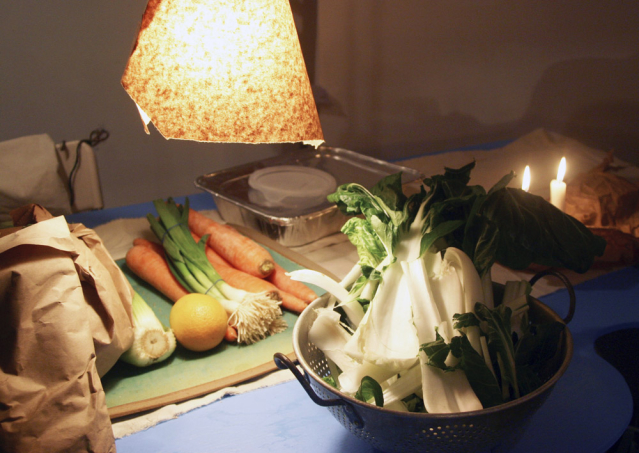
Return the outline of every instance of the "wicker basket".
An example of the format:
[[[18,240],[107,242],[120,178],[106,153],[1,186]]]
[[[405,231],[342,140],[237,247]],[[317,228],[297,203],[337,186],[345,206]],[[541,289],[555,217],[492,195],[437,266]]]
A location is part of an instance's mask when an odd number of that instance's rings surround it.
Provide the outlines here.
[[[494,407],[478,411],[450,414],[405,413],[381,408],[364,403],[342,393],[321,380],[330,373],[323,353],[308,341],[308,331],[316,316],[314,309],[325,306],[328,299],[325,295],[316,300],[302,314],[296,323],[293,334],[294,350],[304,374],[283,354],[276,354],[274,360],[279,368],[291,370],[314,402],[327,408],[346,429],[375,448],[385,452],[428,452],[465,453],[491,451],[506,451],[520,438],[532,416],[546,400],[555,384],[567,368],[573,352],[572,338],[568,328],[565,329],[555,362],[548,364],[546,382],[535,391],[516,400]],[[536,299],[529,297],[531,321],[538,323],[557,321],[569,322],[574,312],[575,296],[571,285],[563,275],[553,271],[547,271],[532,278],[532,284],[542,277],[551,274],[561,279],[569,290],[570,307],[568,316],[562,320],[556,313]],[[503,285],[493,284],[496,301],[503,293]]]

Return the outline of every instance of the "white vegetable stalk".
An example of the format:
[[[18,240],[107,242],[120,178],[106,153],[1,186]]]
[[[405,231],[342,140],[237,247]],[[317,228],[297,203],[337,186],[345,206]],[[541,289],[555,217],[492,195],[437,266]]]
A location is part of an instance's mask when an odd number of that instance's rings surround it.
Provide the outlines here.
[[[355,264],[351,269],[345,277],[340,281],[340,285],[347,289],[349,289],[353,284],[362,274],[361,266],[359,264]]]
[[[457,272],[460,283],[462,288],[464,304],[463,311],[458,313],[474,312],[474,306],[476,302],[484,303],[484,296],[481,279],[474,265],[470,259],[465,253],[458,249],[453,247],[448,247],[445,252],[444,257],[444,261],[449,263]]]
[[[462,251],[454,247],[450,247],[445,250],[444,261],[449,263],[456,270],[460,283],[463,295],[463,309],[456,313],[469,313],[474,312],[475,303],[484,303],[484,290],[482,285],[482,281],[473,263],[468,256]],[[479,354],[483,356],[480,340],[480,330],[478,326],[466,327],[466,333],[472,346]]]
[[[342,373],[338,376],[334,375],[339,383],[341,389],[346,393],[353,394],[357,391],[363,377],[369,376],[382,383],[394,374],[390,371],[367,361],[361,362],[357,361],[344,352],[344,347],[351,337],[348,333],[340,324],[340,314],[330,309],[316,309],[317,317],[309,330],[309,340],[324,353],[326,357],[341,369]]]
[[[168,358],[174,352],[176,345],[175,337],[171,329],[164,326],[159,320],[153,311],[138,293],[134,292],[132,303],[132,309],[134,340],[132,345],[120,358],[124,361],[136,366],[143,367],[151,365],[162,361]]]
[[[412,366],[416,361],[420,345],[414,325],[408,285],[399,261],[389,265],[383,273],[381,282],[370,305],[351,340],[347,344],[345,349],[352,357],[369,361],[388,368],[395,374]]]
[[[455,333],[452,326],[452,319],[453,315],[465,312],[463,290],[456,270],[447,261],[443,261],[438,274],[429,276],[428,281],[431,291],[433,300],[438,308],[443,324],[443,331],[439,332],[446,338],[452,338]]]
[[[465,374],[460,369],[453,372],[446,372],[440,369],[426,364],[428,358],[424,352],[420,351],[419,357],[422,374],[422,387],[424,404],[428,413],[454,413],[464,411],[479,410],[483,408],[477,397],[471,387]]]
[[[341,301],[345,301],[348,297],[348,290],[331,278],[317,271],[306,269],[301,269],[286,273],[290,278],[297,281],[313,284],[327,291]]]
[[[512,309],[511,322],[511,329],[518,335],[522,336],[521,324],[523,316],[527,313],[529,308],[527,296],[530,294],[532,289],[530,283],[526,281],[507,281],[504,286],[504,294],[502,300],[502,304]]]
[[[421,369],[419,363],[401,374],[400,377],[390,384],[388,388],[383,391],[384,403],[384,407],[395,407],[394,404],[412,394],[419,392],[422,386]]]
[[[409,285],[414,320],[420,345],[436,340],[436,330],[452,333],[452,315],[447,314],[463,304],[464,295],[458,274],[451,265],[435,266],[433,262],[438,254],[427,252],[423,257],[408,263],[403,261],[402,266]],[[424,404],[428,413],[452,413],[468,410],[482,409],[483,407],[472,389],[463,371],[446,372],[428,365],[428,358],[424,352],[420,351],[419,360],[420,379]],[[439,268],[440,274],[431,280],[428,274],[428,268]],[[450,366],[454,365],[457,359],[450,355],[446,363]],[[438,291],[434,292],[431,285],[434,281]],[[463,313],[463,310],[452,313]]]
[[[358,326],[364,316],[364,312],[362,307],[355,297],[355,300],[349,296],[349,292],[342,285],[331,278],[317,271],[306,269],[301,269],[287,273],[291,279],[315,285],[325,290],[331,294],[341,302],[338,306],[341,306],[354,327]]]

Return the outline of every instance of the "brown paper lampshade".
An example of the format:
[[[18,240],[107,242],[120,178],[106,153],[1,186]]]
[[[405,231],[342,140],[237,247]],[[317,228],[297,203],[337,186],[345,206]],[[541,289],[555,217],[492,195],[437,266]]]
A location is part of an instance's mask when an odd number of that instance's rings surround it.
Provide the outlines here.
[[[121,81],[122,85],[137,105],[165,138],[234,143],[274,143],[303,142],[318,146],[323,142],[323,135],[293,18],[289,0],[150,0],[143,17],[138,37]]]

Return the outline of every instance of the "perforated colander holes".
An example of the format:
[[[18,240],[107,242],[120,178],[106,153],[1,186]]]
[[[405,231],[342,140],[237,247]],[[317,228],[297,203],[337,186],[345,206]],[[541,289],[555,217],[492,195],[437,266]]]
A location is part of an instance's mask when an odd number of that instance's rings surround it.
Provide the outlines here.
[[[324,360],[320,360],[322,361],[311,361],[308,363],[310,368],[318,375],[322,377],[326,377],[330,374],[330,370],[326,361]]]
[[[421,445],[421,451],[426,452],[468,453],[488,450],[500,442],[501,437],[499,433],[484,426],[472,424],[455,424],[451,425],[442,425],[423,429],[412,438]]]
[[[319,374],[320,374],[321,370],[327,367],[326,361],[323,354],[319,354],[319,350],[311,343],[308,344],[308,353],[304,356],[310,369]]]
[[[324,377],[328,376],[330,372],[327,361],[322,351],[317,348],[313,343],[309,342],[307,345],[307,362],[310,368],[311,369],[320,376]]]
[[[463,442],[465,443],[481,434],[482,430],[476,428],[474,424],[456,424],[452,425],[444,425],[422,429],[417,435],[417,437],[426,440],[442,440],[448,442]]]
[[[384,444],[372,433],[366,429],[362,428],[361,424],[352,422],[341,407],[334,415],[343,426],[348,429],[349,432],[367,443],[375,448],[380,449]]]

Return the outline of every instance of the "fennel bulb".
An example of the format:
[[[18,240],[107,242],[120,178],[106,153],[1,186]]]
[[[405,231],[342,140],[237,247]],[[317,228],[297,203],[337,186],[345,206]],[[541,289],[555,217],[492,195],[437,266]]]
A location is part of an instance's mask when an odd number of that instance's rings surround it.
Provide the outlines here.
[[[138,293],[134,291],[132,302],[132,308],[134,340],[131,347],[123,353],[120,359],[130,364],[140,367],[145,367],[166,360],[174,351],[176,347],[176,342],[175,337],[171,329],[164,326],[147,303]]]

